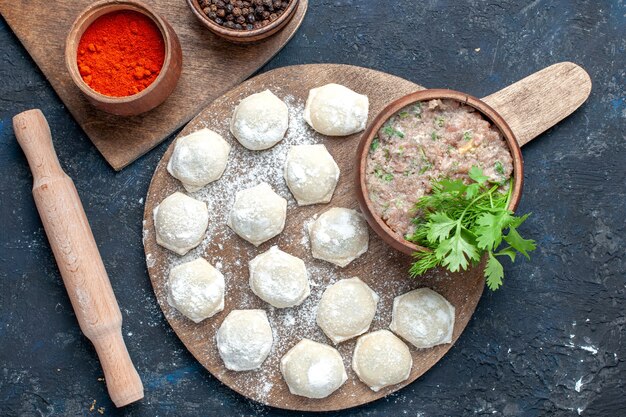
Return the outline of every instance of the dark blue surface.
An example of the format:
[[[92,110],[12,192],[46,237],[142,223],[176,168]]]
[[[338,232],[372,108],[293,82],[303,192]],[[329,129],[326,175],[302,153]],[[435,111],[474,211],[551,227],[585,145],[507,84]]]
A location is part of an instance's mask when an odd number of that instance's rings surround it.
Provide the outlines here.
[[[525,191],[519,211],[533,211],[522,232],[536,238],[540,245],[532,259],[507,266],[505,287],[495,293],[486,292],[464,334],[446,357],[415,383],[386,399],[332,416],[449,416],[474,415],[535,416],[626,416],[626,258],[625,253],[626,185],[626,6],[623,0],[587,1],[441,1],[312,0],[304,24],[291,42],[260,72],[287,65],[323,62],[346,63],[379,69],[430,87],[449,87],[482,97],[550,64],[566,60],[581,64],[591,75],[594,85],[589,101],[570,117],[525,147]],[[250,402],[219,383],[195,361],[172,332],[157,305],[147,275],[141,239],[144,199],[151,176],[168,143],[164,144],[118,174],[109,167],[83,133],[4,22],[0,21],[0,360],[0,416],[97,416],[101,406],[105,415],[145,416],[230,415],[293,415]],[[94,349],[80,333],[30,194],[32,177],[10,127],[13,114],[34,107],[41,108],[48,119],[62,166],[76,183],[123,313],[125,339],[146,388],[145,400],[118,411],[109,400]]]

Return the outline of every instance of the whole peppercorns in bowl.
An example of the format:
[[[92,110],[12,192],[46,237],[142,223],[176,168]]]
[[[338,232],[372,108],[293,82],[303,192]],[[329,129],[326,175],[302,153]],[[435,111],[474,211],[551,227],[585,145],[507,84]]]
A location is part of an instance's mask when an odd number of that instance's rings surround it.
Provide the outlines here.
[[[187,0],[193,12],[209,30],[229,41],[237,43],[245,43],[256,42],[272,35],[280,30],[289,22],[297,8],[299,1],[295,0]]]

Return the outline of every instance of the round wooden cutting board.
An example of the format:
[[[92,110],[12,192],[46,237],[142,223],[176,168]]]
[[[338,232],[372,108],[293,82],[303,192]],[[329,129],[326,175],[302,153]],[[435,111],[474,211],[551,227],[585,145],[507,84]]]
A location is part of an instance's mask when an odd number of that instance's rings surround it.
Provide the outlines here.
[[[393,298],[417,287],[430,287],[448,299],[456,308],[453,344],[465,328],[482,294],[484,283],[480,267],[457,275],[439,271],[414,281],[408,275],[411,258],[391,249],[370,230],[369,251],[344,269],[311,257],[306,227],[313,217],[335,206],[358,209],[355,188],[356,149],[361,134],[338,138],[329,138],[315,132],[302,120],[302,112],[309,89],[330,83],[339,83],[370,98],[370,121],[388,102],[423,87],[400,78],[370,69],[343,65],[320,64],[287,67],[271,71],[251,79],[216,100],[189,123],[178,137],[206,127],[221,134],[232,146],[227,168],[221,179],[190,195],[208,203],[210,216],[208,233],[201,245],[182,258],[156,244],[152,214],[155,207],[172,192],[184,190],[180,183],[168,174],[166,167],[174,146],[170,146],[155,171],[147,196],[144,218],[144,243],[149,274],[160,306],[173,329],[188,349],[206,369],[230,388],[251,399],[267,405],[291,410],[326,411],[354,407],[383,397],[409,384],[423,374],[445,355],[452,343],[422,350],[411,347],[413,366],[409,379],[403,383],[374,392],[359,380],[350,367],[355,339],[336,346],[343,358],[349,380],[338,390],[325,399],[308,399],[291,394],[280,373],[279,366],[280,358],[303,337],[332,345],[315,323],[315,310],[324,289],[335,280],[358,276],[380,295],[377,313],[370,330],[389,328]],[[188,320],[167,303],[166,282],[171,266],[194,259],[200,255],[223,272],[226,280],[226,295],[224,311],[198,324]],[[274,334],[274,344],[270,355],[259,370],[239,373],[225,369],[216,347],[215,333],[231,309],[266,309]],[[275,309],[256,297],[249,288],[248,262],[255,256],[269,249],[273,245],[304,260],[310,276],[312,295],[299,306],[286,309]],[[285,184],[282,174],[283,164],[289,145],[304,143],[324,143],[339,165],[342,174],[331,203],[298,207]],[[288,104],[290,112],[290,125],[286,138],[271,150],[258,152],[246,151],[229,132],[229,121],[234,107],[243,97],[269,89]],[[226,225],[226,217],[237,191],[256,185],[262,181],[268,182],[276,192],[288,200],[286,227],[282,233],[257,248],[235,235]]]

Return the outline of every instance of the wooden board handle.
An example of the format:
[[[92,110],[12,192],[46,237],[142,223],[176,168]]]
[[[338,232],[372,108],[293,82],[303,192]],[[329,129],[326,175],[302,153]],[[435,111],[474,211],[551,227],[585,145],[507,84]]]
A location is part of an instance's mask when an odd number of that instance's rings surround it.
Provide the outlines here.
[[[524,145],[575,111],[588,97],[591,91],[592,83],[588,74],[582,67],[570,62],[563,62],[555,64],[537,72],[505,88],[482,99],[486,103],[495,109],[506,121],[515,135],[520,146]]]
[[[116,406],[120,407],[143,398],[143,386],[130,358],[121,334],[122,317],[109,280],[78,194],[73,182],[60,167],[52,142],[49,126],[40,110],[29,110],[13,117],[13,125],[17,140],[26,155],[34,177],[33,194],[36,205],[81,329],[94,345],[103,368],[109,393]]]

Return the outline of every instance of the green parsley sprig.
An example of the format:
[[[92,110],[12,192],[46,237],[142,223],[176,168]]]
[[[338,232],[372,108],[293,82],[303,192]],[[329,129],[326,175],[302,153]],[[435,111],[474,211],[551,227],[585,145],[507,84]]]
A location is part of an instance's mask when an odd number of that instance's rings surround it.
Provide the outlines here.
[[[518,231],[519,227],[530,215],[516,216],[507,208],[511,199],[512,183],[509,183],[508,192],[501,192],[502,184],[490,182],[481,169],[473,166],[469,173],[470,180],[468,184],[460,180],[443,179],[435,182],[431,193],[421,198],[417,203],[415,209],[422,214],[413,220],[417,230],[406,239],[430,250],[414,253],[415,260],[409,272],[414,278],[435,267],[444,267],[453,272],[466,269],[471,265],[477,264],[485,253],[488,257],[484,272],[487,285],[491,290],[497,290],[502,284],[504,269],[497,257],[508,256],[513,262],[518,252],[529,259],[529,252],[536,248],[535,241],[523,238]]]

